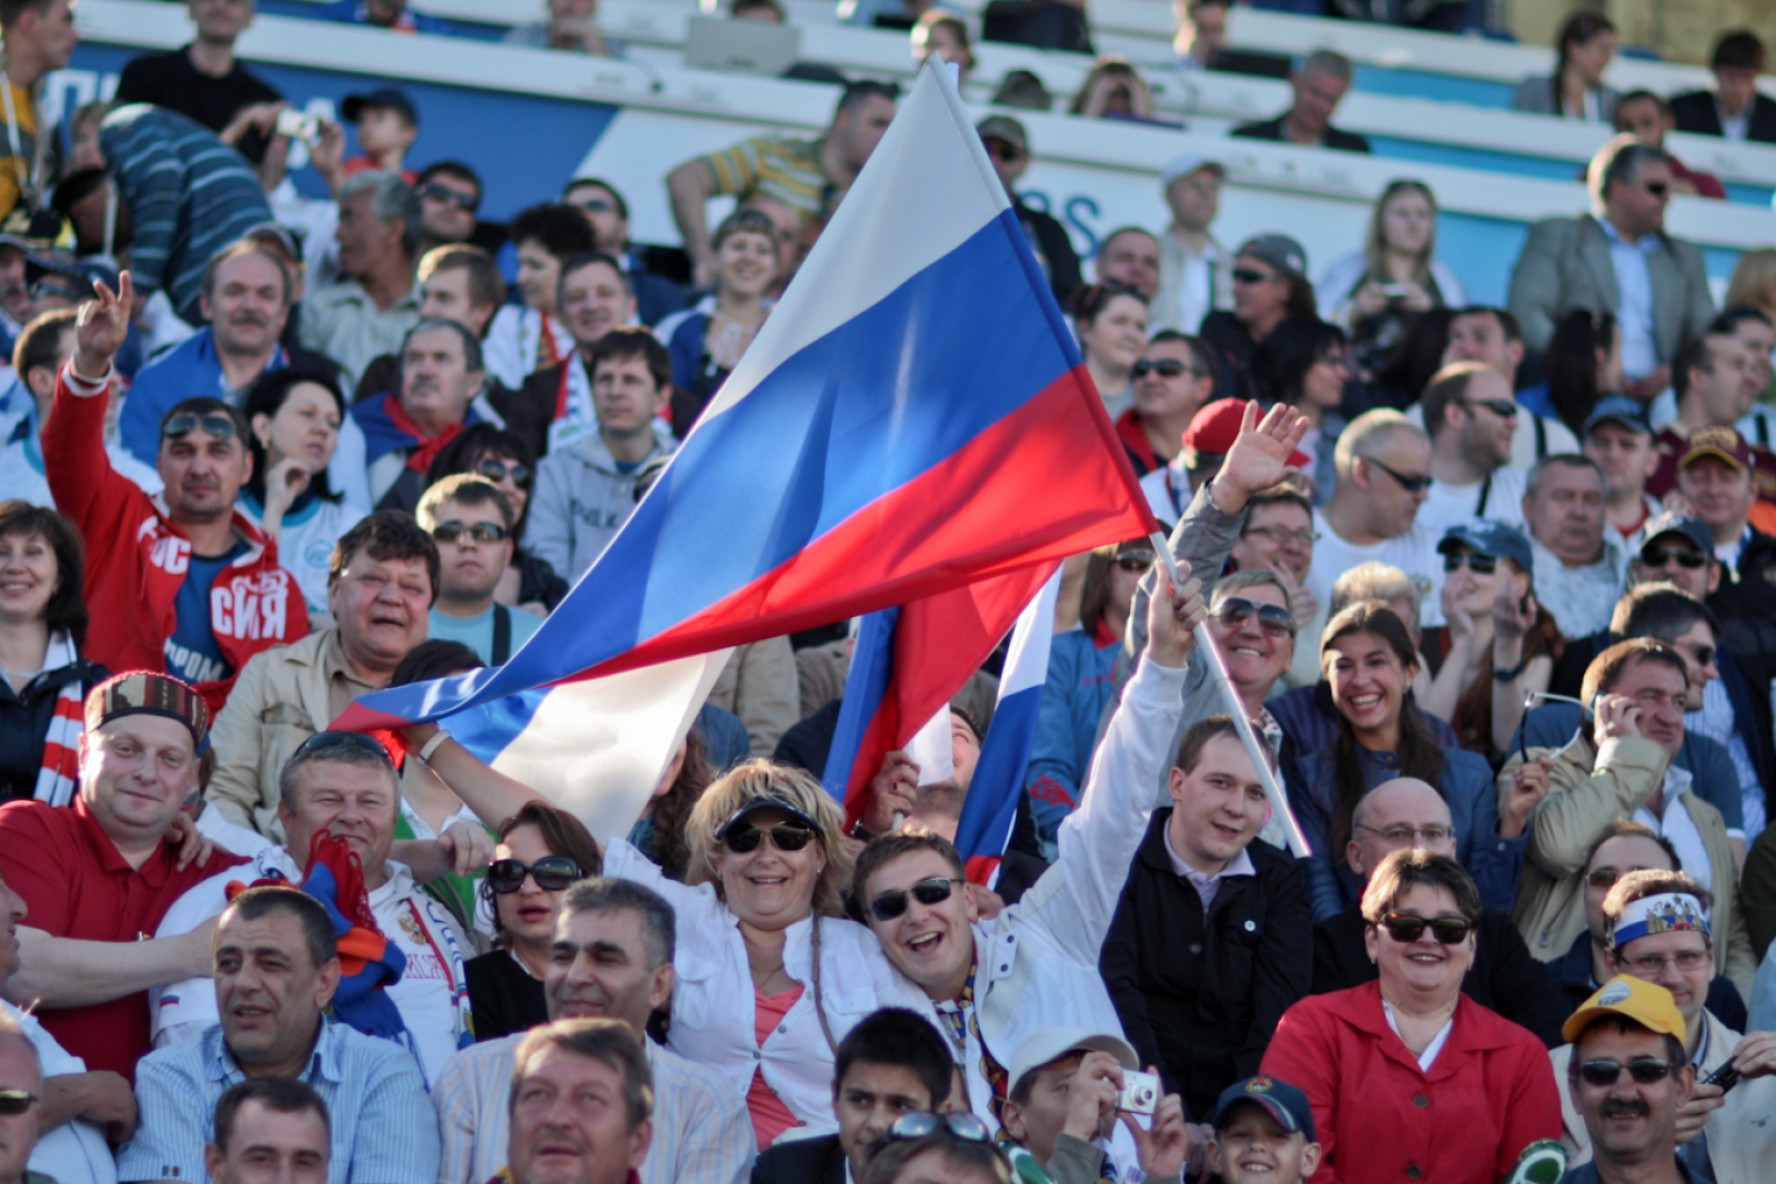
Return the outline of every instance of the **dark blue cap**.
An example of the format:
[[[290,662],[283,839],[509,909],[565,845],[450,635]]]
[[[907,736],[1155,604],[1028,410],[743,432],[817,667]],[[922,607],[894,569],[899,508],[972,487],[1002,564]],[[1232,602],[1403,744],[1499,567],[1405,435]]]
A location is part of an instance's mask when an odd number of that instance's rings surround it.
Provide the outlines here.
[[[1448,527],[1438,546],[1439,553],[1448,555],[1456,544],[1466,545],[1477,553],[1494,558],[1507,558],[1515,562],[1522,571],[1533,578],[1533,556],[1529,541],[1519,529],[1506,523],[1483,519]]]
[[[340,111],[345,122],[357,123],[366,109],[384,109],[396,111],[411,127],[417,127],[419,123],[417,109],[409,97],[402,91],[393,87],[382,87],[363,94],[349,94],[341,104]]]
[[[1599,400],[1583,423],[1581,436],[1588,436],[1595,426],[1605,421],[1617,423],[1633,431],[1651,436],[1653,432],[1646,405],[1638,400],[1622,395],[1610,395]]]
[[[1715,544],[1712,530],[1700,519],[1690,515],[1666,512],[1649,519],[1645,525],[1642,546],[1643,552],[1658,536],[1674,533],[1683,535],[1695,543],[1704,556],[1713,557]]]
[[[1308,1142],[1316,1141],[1315,1124],[1308,1098],[1302,1090],[1275,1077],[1259,1075],[1234,1083],[1220,1094],[1216,1107],[1213,1124],[1217,1131],[1224,1129],[1234,1106],[1244,1103],[1253,1103],[1263,1107],[1286,1132],[1303,1134]]]

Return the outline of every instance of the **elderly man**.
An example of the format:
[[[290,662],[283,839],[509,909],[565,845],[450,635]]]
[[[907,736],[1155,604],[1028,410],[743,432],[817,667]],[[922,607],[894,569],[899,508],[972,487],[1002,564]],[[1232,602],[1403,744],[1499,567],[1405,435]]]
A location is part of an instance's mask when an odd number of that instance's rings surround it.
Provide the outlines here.
[[[1520,411],[1505,377],[1480,362],[1458,362],[1441,368],[1426,387],[1421,403],[1431,443],[1431,485],[1425,502],[1416,521],[1440,539],[1448,527],[1483,518],[1520,526],[1525,476],[1509,464]]]
[[[1294,100],[1289,110],[1271,120],[1235,127],[1230,134],[1236,137],[1278,141],[1300,145],[1364,153],[1372,151],[1365,136],[1336,129],[1330,123],[1338,105],[1352,84],[1353,70],[1349,59],[1333,50],[1321,49],[1311,53],[1288,75]]]
[[[1551,1046],[1559,1042],[1559,1028],[1566,1011],[1560,994],[1547,970],[1531,956],[1508,913],[1483,907],[1478,929],[1475,959],[1462,984],[1467,996],[1530,1030]],[[1353,873],[1363,882],[1385,856],[1399,849],[1421,849],[1455,858],[1456,835],[1448,804],[1434,786],[1413,778],[1401,778],[1379,785],[1356,804],[1345,858]],[[1364,948],[1364,924],[1359,907],[1355,905],[1315,924],[1312,993],[1325,993],[1376,980],[1378,971]]]
[[[1647,400],[1667,385],[1680,345],[1702,333],[1715,313],[1699,247],[1664,233],[1663,220],[1670,195],[1671,171],[1664,153],[1623,134],[1609,141],[1593,158],[1588,174],[1594,212],[1574,218],[1554,218],[1535,223],[1512,273],[1508,302],[1530,350],[1545,351],[1562,316],[1577,308],[1613,313],[1621,330],[1624,372],[1630,381],[1629,393]]]
[[[81,308],[73,358],[61,371],[42,442],[46,471],[57,506],[79,526],[88,546],[86,599],[93,619],[84,655],[112,669],[163,669],[197,685],[213,711],[221,708],[241,668],[258,652],[303,637],[309,629],[305,601],[293,576],[277,564],[276,544],[234,505],[253,467],[240,415],[213,397],[188,398],[162,417],[156,466],[166,491],[154,500],[112,467],[102,441],[112,361],[127,332],[132,283],[126,271],[116,296],[100,284],[97,299]]]
[[[387,943],[405,957],[405,969],[398,981],[384,988],[405,1026],[401,1041],[416,1057],[429,1085],[452,1054],[471,1041],[463,952],[464,942],[447,910],[419,887],[409,866],[389,859],[400,809],[399,777],[380,741],[353,733],[321,732],[305,741],[284,765],[279,778],[278,820],[285,835],[284,846],[267,848],[236,873],[213,876],[184,893],[161,921],[156,935],[162,938],[203,931],[226,906],[230,880],[300,882],[317,836],[322,831],[343,842],[361,866],[370,910]],[[198,1039],[217,1022],[222,1006],[206,975],[173,984],[160,992],[152,1012],[156,1043],[162,1046]],[[438,842],[444,853],[464,864],[485,863],[488,853],[481,827],[458,822]],[[419,752],[449,785],[448,754]]]
[[[757,1151],[745,1103],[721,1078],[654,1043],[645,1034],[650,1013],[666,1004],[674,979],[675,917],[670,905],[649,888],[629,880],[596,878],[573,885],[562,898],[544,986],[550,1020],[611,1019],[627,1025],[642,1044],[655,1086],[655,1138],[639,1170],[642,1184],[695,1180],[712,1184],[742,1184]],[[485,1184],[506,1162],[508,1135],[507,1096],[517,1050],[526,1037],[519,1034],[477,1044],[450,1059],[433,1093],[443,1130],[444,1158],[440,1184]]]
[[[1717,900],[1712,923],[1725,951],[1725,971],[1742,993],[1748,995],[1756,967],[1737,900],[1736,867],[1723,814],[1692,788],[1692,775],[1671,761],[1683,748],[1690,671],[1679,652],[1662,641],[1636,637],[1607,648],[1588,668],[1580,693],[1585,702],[1596,702],[1595,721],[1562,748],[1532,747],[1509,758],[1498,777],[1500,803],[1507,802],[1518,787],[1517,769],[1532,761],[1548,768],[1548,791],[1529,813],[1527,850],[1513,917],[1535,957],[1547,962],[1560,958],[1586,929],[1583,902],[1586,860],[1617,818],[1626,816],[1671,839],[1684,867],[1710,884]]]
[[[23,800],[0,805],[0,874],[28,907],[29,926],[16,929],[23,965],[6,983],[7,998],[24,1005],[39,999],[44,1028],[91,1070],[108,1070],[133,1079],[136,1062],[150,1047],[147,989],[208,971],[208,932],[199,931],[170,942],[146,941],[184,890],[241,861],[221,851],[200,863],[181,861],[175,822],[201,786],[210,712],[194,688],[168,676],[143,672],[112,677],[88,694],[81,742],[80,796],[70,808]]]
[[[615,256],[593,251],[572,256],[562,262],[557,295],[557,314],[575,341],[575,351],[559,363],[532,373],[518,392],[494,398],[494,405],[510,429],[526,439],[540,457],[562,449],[598,427],[592,383],[592,355],[598,343],[615,330],[634,324],[638,304],[631,277]]]
[[[260,1078],[239,1082],[225,1091],[216,1106],[212,1139],[205,1146],[205,1167],[211,1184],[261,1184],[269,1169],[277,1174],[272,1178],[292,1184],[324,1184],[330,1176],[330,1123],[327,1105],[313,1087],[301,1081],[277,1078]]]
[[[0,1184],[48,1184],[50,1178],[32,1170],[28,1166],[42,1130],[42,1106],[45,1083],[44,1071],[35,1046],[12,1019],[0,1015]]]
[[[1172,329],[1194,335],[1208,312],[1233,308],[1232,255],[1213,235],[1211,227],[1219,211],[1219,200],[1227,169],[1218,161],[1187,153],[1170,161],[1162,173],[1162,192],[1173,218],[1160,239],[1159,285],[1151,303],[1149,330]]]
[[[401,388],[353,403],[350,417],[364,433],[369,471],[369,491],[378,509],[415,509],[432,459],[464,427],[484,419],[477,398],[485,379],[480,340],[458,321],[430,317],[414,324],[401,342]]]
[[[398,663],[428,635],[428,614],[440,587],[440,553],[428,533],[401,511],[376,511],[352,527],[336,544],[329,568],[328,608],[336,624],[295,644],[266,651],[247,664],[226,709],[216,719],[216,766],[205,795],[225,819],[278,841],[284,837],[279,815],[279,775],[289,757],[305,739],[323,730],[357,697],[386,687]]]
[[[1558,454],[1541,460],[1530,470],[1521,502],[1522,516],[1528,528],[1534,562],[1536,599],[1554,618],[1563,636],[1580,637],[1603,630],[1622,591],[1624,563],[1620,546],[1604,535],[1604,476],[1597,464],[1581,454]]]
[[[362,172],[346,181],[340,193],[336,237],[339,248],[340,280],[310,292],[304,303],[301,327],[302,345],[331,358],[345,370],[352,385],[374,357],[398,351],[420,316],[420,296],[414,279],[422,233],[422,206],[412,188],[395,173]]]
[[[1698,1178],[1685,1162],[1679,1134],[1685,1110],[1691,1108],[1698,1079],[1695,1069],[1683,1056],[1686,1022],[1664,987],[1623,976],[1611,980],[1593,994],[1564,1025],[1568,1045],[1567,1089],[1562,1106],[1582,1121],[1582,1133],[1595,1157],[1566,1171],[1561,1184],[1690,1184]]]
[[[516,1047],[507,1105],[511,1130],[505,1168],[499,1175],[513,1184],[631,1184],[644,1163],[654,1138],[653,1114],[659,1104],[643,1040],[621,1021],[614,1019],[558,1020],[530,1031]],[[573,1160],[571,1176],[565,1174],[561,1159]]]
[[[436,1122],[417,1063],[397,1042],[362,1033],[327,1014],[342,972],[334,926],[325,905],[292,886],[261,886],[239,894],[216,923],[213,994],[219,1018],[196,1039],[164,1047],[144,1058],[136,1076],[142,1119],[133,1139],[119,1152],[119,1181],[194,1181],[202,1178],[211,1116],[226,1089],[242,1081],[280,1078],[304,1081],[324,1099],[331,1114],[330,1184],[375,1180],[401,1184],[436,1184],[438,1164]]]
[[[1681,1031],[1670,1033],[1683,1041],[1683,1056],[1670,1058],[1674,1070],[1694,1070],[1696,1090],[1677,1111],[1678,1153],[1692,1170],[1712,1180],[1760,1180],[1776,1152],[1776,1133],[1767,1121],[1776,1103],[1776,1032],[1734,1032],[1708,1011],[1703,1003],[1715,972],[1717,913],[1710,913],[1711,893],[1685,873],[1649,870],[1628,873],[1610,890],[1603,903],[1604,920],[1610,936],[1604,962],[1611,976],[1626,976],[1668,990],[1683,1021]],[[1589,1131],[1572,1108],[1564,1107],[1565,1141],[1575,1148],[1577,1160],[1593,1150]],[[1585,1062],[1569,1046],[1552,1051],[1557,1075]],[[1738,1082],[1729,1092],[1705,1079],[1728,1064],[1738,1073]]]

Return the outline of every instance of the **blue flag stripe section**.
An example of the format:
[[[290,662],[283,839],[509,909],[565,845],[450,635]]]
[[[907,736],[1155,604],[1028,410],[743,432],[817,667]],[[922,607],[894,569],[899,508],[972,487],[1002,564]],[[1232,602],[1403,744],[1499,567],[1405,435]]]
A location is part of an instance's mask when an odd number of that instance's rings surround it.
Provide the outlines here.
[[[855,761],[866,732],[884,703],[894,676],[893,653],[900,608],[890,608],[866,615],[861,622],[855,641],[840,712],[823,777],[825,788],[842,804],[845,800]]]

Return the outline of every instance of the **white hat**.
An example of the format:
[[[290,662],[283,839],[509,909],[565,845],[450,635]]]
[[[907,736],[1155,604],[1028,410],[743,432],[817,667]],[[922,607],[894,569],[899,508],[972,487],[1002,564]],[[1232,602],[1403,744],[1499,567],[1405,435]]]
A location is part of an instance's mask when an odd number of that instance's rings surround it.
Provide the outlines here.
[[[1166,164],[1162,174],[1162,189],[1169,188],[1174,181],[1204,168],[1212,169],[1220,176],[1224,178],[1227,172],[1225,165],[1218,161],[1197,153],[1185,153],[1174,158]]]
[[[1112,1055],[1124,1069],[1139,1070],[1139,1058],[1132,1046],[1119,1036],[1094,1033],[1087,1029],[1068,1026],[1044,1028],[1026,1039],[1015,1052],[1008,1071],[1008,1090],[1014,1090],[1026,1075],[1073,1052],[1100,1051]]]

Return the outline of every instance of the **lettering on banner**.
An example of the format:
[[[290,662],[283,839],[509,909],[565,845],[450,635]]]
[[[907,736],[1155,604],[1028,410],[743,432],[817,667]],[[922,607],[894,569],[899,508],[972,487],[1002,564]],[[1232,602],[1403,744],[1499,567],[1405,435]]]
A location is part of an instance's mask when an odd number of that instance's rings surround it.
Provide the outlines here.
[[[282,571],[240,575],[211,588],[212,628],[214,632],[241,640],[280,639],[284,637],[288,594],[288,582]]]
[[[149,558],[151,563],[172,575],[183,575],[188,571],[191,548],[188,540],[172,535],[162,535],[152,543]],[[160,525],[157,519],[148,519],[139,533],[139,538]]]

